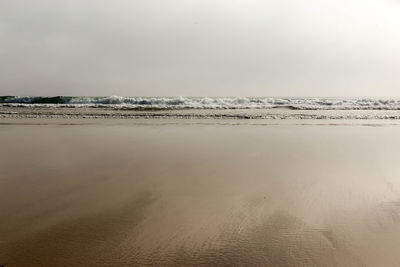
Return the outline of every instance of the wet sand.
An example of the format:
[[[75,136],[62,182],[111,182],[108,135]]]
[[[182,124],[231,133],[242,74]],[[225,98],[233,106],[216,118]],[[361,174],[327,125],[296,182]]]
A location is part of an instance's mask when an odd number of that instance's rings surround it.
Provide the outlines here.
[[[268,125],[224,124],[211,120],[203,124],[169,120],[158,121],[140,120],[32,120],[5,119],[0,121],[0,265],[9,266],[140,266],[145,265],[202,266],[400,266],[400,169],[398,162],[400,155],[400,127],[387,125],[378,127],[350,125],[343,126],[321,125]]]

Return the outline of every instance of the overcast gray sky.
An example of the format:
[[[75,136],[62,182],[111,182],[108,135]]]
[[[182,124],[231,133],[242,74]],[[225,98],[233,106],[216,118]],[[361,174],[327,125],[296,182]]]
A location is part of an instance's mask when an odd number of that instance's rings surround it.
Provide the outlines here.
[[[150,96],[154,95],[211,96],[400,96],[400,2],[393,0],[33,0],[0,0],[0,95],[103,95]]]

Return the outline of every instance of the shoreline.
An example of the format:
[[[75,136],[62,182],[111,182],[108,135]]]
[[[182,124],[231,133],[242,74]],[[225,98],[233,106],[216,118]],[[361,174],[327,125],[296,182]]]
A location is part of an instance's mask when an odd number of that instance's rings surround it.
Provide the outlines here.
[[[395,123],[400,122],[400,113],[396,110],[306,110],[274,109],[180,109],[162,110],[146,111],[105,108],[61,108],[56,106],[50,107],[12,107],[0,106],[0,119],[100,119],[149,120],[195,120],[222,121],[233,120],[238,122],[249,121],[273,121],[277,123],[288,121],[331,121],[335,123],[345,121],[373,121],[390,122]]]

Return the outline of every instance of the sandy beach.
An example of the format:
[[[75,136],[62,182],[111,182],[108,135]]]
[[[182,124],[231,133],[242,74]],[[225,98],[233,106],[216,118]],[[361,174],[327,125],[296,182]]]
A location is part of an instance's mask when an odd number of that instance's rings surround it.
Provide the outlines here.
[[[33,119],[1,119],[0,124],[0,265],[9,266],[227,266],[399,266],[400,218],[400,169],[398,163],[400,156],[400,126],[316,125],[281,124],[275,125],[254,125],[208,120],[205,124],[186,120],[169,120]]]

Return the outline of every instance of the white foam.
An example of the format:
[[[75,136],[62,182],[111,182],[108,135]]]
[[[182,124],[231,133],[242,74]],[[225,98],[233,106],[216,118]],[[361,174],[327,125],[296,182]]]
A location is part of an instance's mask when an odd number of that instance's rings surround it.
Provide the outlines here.
[[[258,109],[287,108],[301,110],[400,110],[400,99],[384,99],[362,98],[282,98],[260,97],[130,97],[116,96],[94,97],[60,97],[54,100],[46,97],[0,97],[0,104],[4,105],[33,106],[31,105],[48,107],[54,105],[72,107],[97,107],[117,109],[139,109],[143,108],[158,109]]]

